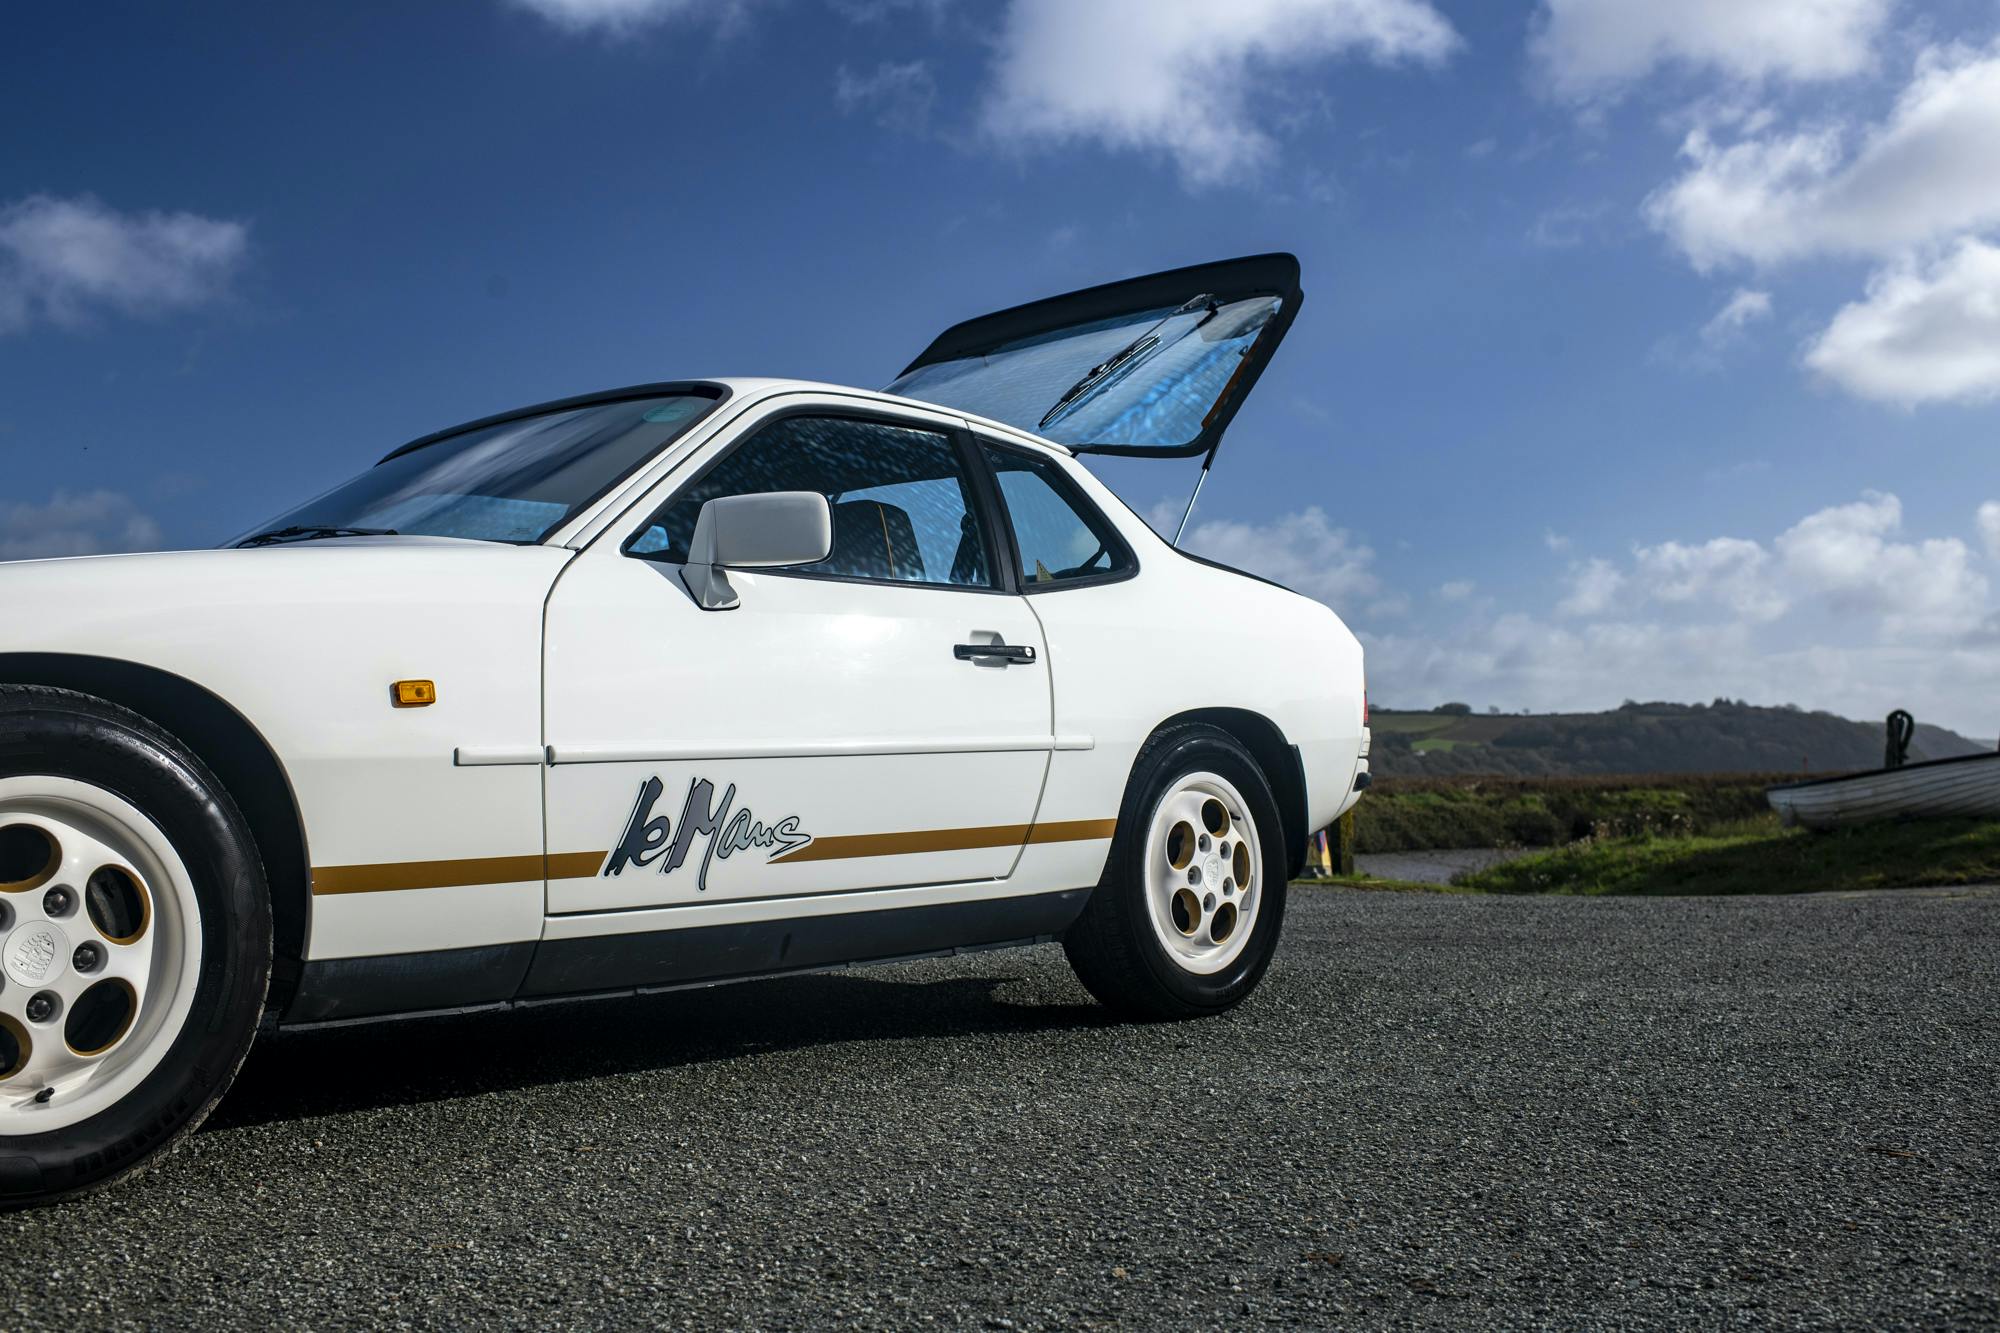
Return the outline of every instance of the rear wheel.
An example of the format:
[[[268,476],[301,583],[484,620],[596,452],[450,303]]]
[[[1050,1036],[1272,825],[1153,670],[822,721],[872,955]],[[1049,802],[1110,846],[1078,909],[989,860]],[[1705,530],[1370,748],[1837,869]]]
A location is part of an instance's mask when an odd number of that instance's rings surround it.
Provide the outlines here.
[[[1233,1006],[1255,989],[1275,950],[1285,906],[1286,882],[1283,836],[1275,800],[1261,770],[1240,743],[1217,728],[1193,724],[1164,731],[1150,740],[1136,761],[1103,879],[1063,943],[1080,980],[1102,1003],[1135,1017],[1180,1018],[1216,1013]]]
[[[173,738],[132,713],[88,696],[40,688],[0,686],[0,1206],[41,1202],[89,1189],[140,1167],[198,1124],[223,1093],[246,1052],[261,1012],[271,961],[270,911],[262,868],[240,814],[212,775]]]

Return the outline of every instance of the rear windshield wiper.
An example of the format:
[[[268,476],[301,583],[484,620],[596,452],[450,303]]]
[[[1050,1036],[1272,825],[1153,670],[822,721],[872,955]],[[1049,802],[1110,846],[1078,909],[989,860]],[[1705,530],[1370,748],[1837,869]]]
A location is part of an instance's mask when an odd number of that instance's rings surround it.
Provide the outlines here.
[[[1144,333],[1104,361],[1093,367],[1063,394],[1038,423],[1037,430],[1045,429],[1074,403],[1119,369],[1159,344],[1158,330],[1173,318],[1199,310],[1205,310],[1204,318],[1193,327],[1199,328],[1213,318],[1220,305],[1214,295],[1202,294],[1191,299],[1159,320]]]
[[[255,547],[288,542],[342,537],[399,535],[396,530],[387,528],[311,525],[293,525],[259,533],[235,543],[237,548]]]

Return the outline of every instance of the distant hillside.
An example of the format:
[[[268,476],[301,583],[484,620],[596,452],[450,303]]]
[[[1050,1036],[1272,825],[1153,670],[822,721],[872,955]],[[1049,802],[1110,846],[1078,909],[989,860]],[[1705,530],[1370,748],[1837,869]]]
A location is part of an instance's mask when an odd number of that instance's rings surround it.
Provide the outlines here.
[[[1712,704],[1631,703],[1604,713],[1539,715],[1478,714],[1459,704],[1432,711],[1372,710],[1372,772],[1382,776],[1446,776],[1464,774],[1535,776],[1665,773],[1772,772],[1838,772],[1880,767],[1884,749],[1884,728],[1881,722],[1859,722],[1791,707],[1759,707],[1720,699]],[[1953,757],[1989,748],[1945,729],[1920,723],[1910,751],[1911,760]]]

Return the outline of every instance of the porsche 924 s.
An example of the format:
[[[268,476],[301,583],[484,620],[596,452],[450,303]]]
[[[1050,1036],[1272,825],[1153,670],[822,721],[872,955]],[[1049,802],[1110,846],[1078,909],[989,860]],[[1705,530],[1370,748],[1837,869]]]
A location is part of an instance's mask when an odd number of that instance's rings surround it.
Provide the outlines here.
[[[1248,995],[1269,964],[1306,837],[1352,804],[1368,778],[1362,652],[1353,634],[1321,603],[1174,549],[1077,461],[1092,453],[1208,459],[1300,307],[1297,261],[1279,254],[1176,270],[1022,306],[948,329],[883,393],[774,379],[687,380],[572,397],[427,435],[223,549],[23,562],[0,570],[0,1201],[52,1200],[113,1179],[165,1150],[217,1103],[259,1030],[663,988],[1006,944],[1060,941],[1084,986],[1112,1009],[1148,1019],[1213,1015]]]

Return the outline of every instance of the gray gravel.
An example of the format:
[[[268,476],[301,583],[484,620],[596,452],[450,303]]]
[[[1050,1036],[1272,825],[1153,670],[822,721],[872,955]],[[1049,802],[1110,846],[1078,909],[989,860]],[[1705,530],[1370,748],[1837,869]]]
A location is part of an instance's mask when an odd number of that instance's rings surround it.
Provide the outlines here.
[[[1087,1326],[1712,1324],[1928,1326],[2000,1322],[2000,1015],[2000,897],[1988,892],[1739,900],[1515,899],[1298,890],[1278,964],[1255,999],[1225,1019],[1150,1028],[1106,1024],[1050,948],[547,1010],[291,1036],[262,1044],[210,1126],[146,1177],[74,1205],[0,1218],[0,1327],[219,1324],[299,1326]]]

